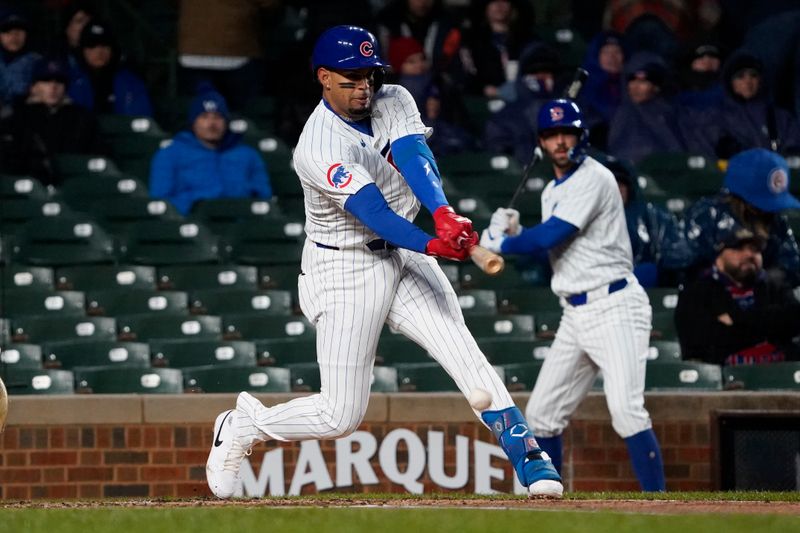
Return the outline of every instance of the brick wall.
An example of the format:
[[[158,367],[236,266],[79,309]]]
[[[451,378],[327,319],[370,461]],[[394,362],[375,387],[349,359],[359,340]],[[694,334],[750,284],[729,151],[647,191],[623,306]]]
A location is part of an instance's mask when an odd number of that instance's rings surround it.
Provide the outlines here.
[[[160,497],[209,496],[203,468],[212,439],[211,425],[217,413],[234,403],[234,395],[130,396],[84,396],[68,397],[11,397],[8,427],[0,439],[0,498],[9,499],[118,497],[123,496]],[[664,458],[669,490],[711,490],[710,413],[716,409],[753,409],[792,410],[798,395],[743,393],[739,392],[698,395],[649,394],[647,400]],[[623,441],[612,430],[602,395],[592,394],[581,405],[564,437],[565,448],[564,467],[565,486],[569,491],[638,490]],[[490,432],[476,422],[462,397],[456,394],[406,395],[374,395],[366,418],[359,430],[372,433],[379,440],[396,428],[412,429],[425,445],[429,430],[444,433],[446,473],[454,472],[456,434],[469,437],[471,458],[474,439],[494,443]],[[300,444],[272,442],[256,447],[250,461],[257,476],[263,455],[279,446],[283,448],[287,490],[298,455]],[[335,489],[348,492],[403,492],[407,489],[382,477],[377,455],[370,461],[379,478],[379,484]],[[511,468],[505,460],[492,460],[492,467],[504,469],[505,481],[493,483],[494,490],[511,491]],[[335,442],[319,443],[331,477],[335,476]],[[286,395],[265,395],[262,399],[268,404],[287,400]],[[420,480],[427,492],[436,488],[426,472]],[[474,490],[473,473],[470,469],[470,479],[464,491]],[[398,464],[405,465],[404,449],[399,447]],[[514,399],[521,405],[528,398],[517,394]],[[313,484],[303,488],[303,492],[314,492]]]

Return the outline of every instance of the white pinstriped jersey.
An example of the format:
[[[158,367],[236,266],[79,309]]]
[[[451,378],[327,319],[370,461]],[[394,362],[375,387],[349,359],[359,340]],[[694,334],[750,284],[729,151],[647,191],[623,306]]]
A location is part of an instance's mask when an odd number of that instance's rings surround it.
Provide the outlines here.
[[[572,238],[550,250],[550,260],[553,272],[551,288],[554,293],[562,297],[595,289],[620,279],[632,277],[632,252],[630,240],[627,230],[623,202],[613,173],[591,157],[587,157],[573,173],[560,183],[553,179],[545,188],[541,197],[543,220],[555,216],[577,227],[580,231]]]
[[[391,209],[409,221],[413,220],[419,210],[420,204],[402,176],[391,162],[390,143],[402,137],[413,134],[425,134],[428,129],[422,122],[413,98],[406,89],[398,85],[383,85],[373,99],[371,120],[372,136],[357,130],[320,101],[306,123],[294,152],[294,166],[303,187],[306,216],[305,230],[309,239],[315,242],[340,248],[357,247],[379,237],[344,209],[345,201],[368,183],[376,183]]]

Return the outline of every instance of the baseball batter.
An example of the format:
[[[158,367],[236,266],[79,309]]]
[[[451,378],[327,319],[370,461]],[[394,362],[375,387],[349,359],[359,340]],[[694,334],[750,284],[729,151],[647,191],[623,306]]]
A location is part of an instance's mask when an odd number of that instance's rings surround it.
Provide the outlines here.
[[[552,161],[556,178],[545,187],[541,198],[543,223],[530,228],[520,228],[518,211],[500,208],[494,213],[489,228],[482,233],[481,245],[497,253],[536,254],[547,250],[553,273],[550,287],[560,299],[563,313],[555,339],[545,360],[526,409],[527,419],[540,444],[560,471],[562,452],[561,435],[571,415],[591,388],[598,372],[602,372],[604,390],[614,429],[626,442],[634,470],[644,491],[664,491],[665,486],[661,454],[644,401],[645,367],[652,313],[648,298],[632,273],[632,254],[621,196],[612,172],[584,153],[589,138],[578,106],[568,99],[552,100],[542,107],[538,116],[539,144]]]
[[[359,27],[337,25],[320,35],[313,52],[312,67],[323,97],[307,121],[294,153],[294,165],[304,190],[307,234],[298,284],[301,309],[317,329],[317,352],[321,381],[320,393],[268,408],[245,391],[238,396],[236,408],[219,414],[214,427],[214,443],[207,462],[207,481],[214,494],[224,499],[234,494],[242,459],[257,442],[269,439],[284,441],[338,438],[356,430],[366,412],[376,349],[384,323],[423,346],[444,368],[466,396],[473,398],[472,407],[497,437],[531,496],[561,497],[563,489],[558,473],[537,444],[523,416],[466,327],[455,293],[433,256],[464,261],[478,238],[469,220],[456,214],[446,201],[434,158],[425,141],[426,130],[411,95],[401,86],[382,84],[383,66],[374,35]],[[437,237],[432,237],[411,223],[421,204],[433,215]]]

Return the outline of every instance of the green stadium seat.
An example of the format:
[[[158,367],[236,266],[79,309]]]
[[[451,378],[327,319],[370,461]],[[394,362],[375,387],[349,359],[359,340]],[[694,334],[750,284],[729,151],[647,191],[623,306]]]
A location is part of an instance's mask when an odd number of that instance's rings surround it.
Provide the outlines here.
[[[558,297],[547,287],[518,287],[518,288],[498,290],[497,298],[498,302],[498,307],[501,311],[506,313],[537,314],[543,311],[562,311]]]
[[[682,359],[680,345],[678,341],[664,340],[651,340],[647,356],[648,364],[654,363],[671,362],[681,361]]]
[[[307,363],[295,363],[284,365],[290,372],[290,387],[292,392],[319,392],[321,385],[319,367],[316,362],[311,362]]]
[[[39,395],[62,394],[72,394],[74,390],[74,377],[72,371],[53,369],[18,369],[4,377],[7,390],[9,395]]]
[[[145,368],[150,367],[150,348],[146,343],[106,341],[64,341],[45,343],[42,348],[44,366],[71,369],[77,367],[100,366],[128,366]]]
[[[531,361],[527,362],[502,364],[505,376],[505,384],[509,392],[528,391],[532,391],[534,386],[542,365],[542,361]]]
[[[371,381],[371,392],[380,393],[389,393],[398,392],[399,388],[398,386],[397,369],[392,367],[374,366]]]
[[[550,340],[554,339],[559,325],[562,314],[561,310],[556,311],[542,311],[535,314],[536,336],[537,338]]]
[[[50,194],[45,186],[38,179],[28,176],[17,176],[0,174],[0,200],[4,201],[14,199],[24,199],[41,200],[45,201],[50,198]]]
[[[173,264],[212,263],[220,261],[219,238],[205,226],[197,222],[189,221],[150,220],[133,223],[130,227],[121,254],[122,259],[136,264],[143,264],[159,266]]]
[[[494,291],[485,289],[470,289],[458,291],[458,301],[463,314],[466,315],[493,315],[497,314],[497,298]]]
[[[273,192],[279,203],[282,207],[286,205],[286,199],[291,198],[302,199],[302,187],[298,177],[291,165],[291,160],[287,158],[275,157],[267,160],[267,167],[270,174],[270,182]]]
[[[683,362],[666,362],[647,366],[646,374],[645,389],[649,391],[682,390],[688,391],[707,390],[722,390],[722,375],[720,366],[711,364],[685,361]]]
[[[80,290],[84,291],[118,289],[156,289],[156,270],[154,266],[140,265],[79,265],[81,266],[61,267],[56,269],[56,284],[59,289],[66,290]]]
[[[465,289],[491,289],[497,291],[504,289],[538,286],[549,286],[550,278],[550,271],[549,266],[541,263],[525,263],[516,261],[512,258],[506,257],[505,269],[499,276],[489,276],[472,263],[464,263],[460,265],[460,288]]]
[[[188,293],[181,291],[158,291],[151,289],[143,289],[122,288],[91,291],[86,293],[86,311],[88,315],[107,316],[143,314],[188,314]]]
[[[800,362],[794,361],[764,364],[728,366],[722,368],[723,382],[726,389],[769,390],[800,391]]]
[[[236,265],[165,265],[158,268],[158,287],[163,290],[184,290],[188,291],[212,289],[258,289],[258,274],[256,266]]]
[[[186,392],[217,393],[247,391],[253,393],[282,392],[290,392],[290,370],[285,368],[269,367],[236,367],[203,366],[183,368],[184,386]]]
[[[651,306],[654,312],[657,311],[669,312],[673,313],[677,305],[679,292],[677,288],[647,288],[646,291],[650,301]]]
[[[136,222],[147,220],[180,220],[184,217],[168,202],[163,200],[136,196],[138,197],[108,197],[93,201],[86,211],[97,218],[100,223],[113,232],[124,232],[129,225]]]
[[[54,316],[44,317],[25,317],[10,320],[10,337],[15,342],[23,342],[40,343],[57,341],[76,340],[109,341],[116,340],[116,319],[108,317]]]
[[[12,256],[13,262],[37,266],[60,266],[99,263],[111,263],[116,259],[114,239],[97,224],[87,217],[77,216],[49,217],[32,220],[24,225],[15,235]]]
[[[243,110],[244,115],[252,118],[253,121],[263,125],[271,123],[276,114],[276,100],[274,96],[260,95],[250,98],[245,104]]]
[[[182,314],[163,313],[165,314],[149,314],[121,315],[116,317],[119,340],[125,340],[145,342],[155,339],[191,339],[220,340],[222,330],[222,321],[220,317],[211,315],[194,316]]]
[[[683,153],[657,153],[647,157],[638,164],[639,173],[653,177],[669,196],[677,195],[687,197],[691,199],[714,194],[721,188],[723,175],[717,167],[716,161],[702,156]]]
[[[10,331],[10,327],[9,320],[4,318],[0,318],[0,346],[5,346],[9,342],[11,338]],[[17,343],[18,342],[24,342],[24,339],[18,339]]]
[[[465,319],[467,327],[476,339],[501,338],[508,339],[529,340],[533,341],[535,339],[534,320],[532,316],[528,315],[503,315],[501,316],[466,316]]]
[[[52,268],[48,267],[39,267],[16,264],[12,264],[7,266],[0,266],[0,282],[5,290],[54,290],[54,272]]]
[[[281,210],[276,200],[270,200],[250,198],[219,198],[200,201],[192,208],[192,215],[213,230],[222,233],[229,231],[234,224],[241,222],[247,224],[275,224],[284,222]]]
[[[316,338],[278,338],[274,339],[259,339],[254,342],[257,355],[258,365],[277,366],[284,366],[295,363],[311,363],[317,361],[316,348]]]
[[[473,123],[474,128],[476,133],[483,133],[485,125],[487,121],[496,108],[503,101],[496,99],[490,99],[482,95],[472,95],[464,94],[463,97],[464,104],[468,114]]]
[[[457,290],[460,288],[459,275],[459,266],[450,262],[445,262],[445,260],[441,260],[439,265],[454,289]]]
[[[242,313],[262,315],[292,315],[292,297],[290,291],[280,290],[225,289],[209,289],[192,291],[190,311],[196,314],[212,314],[221,315]]]
[[[267,224],[255,225],[239,223],[233,226],[230,230],[226,250],[231,260],[237,263],[244,264],[258,265],[300,263],[305,236],[302,222],[286,222],[282,224]]]
[[[432,358],[425,349],[413,341],[400,334],[391,333],[387,327],[385,327],[378,344],[376,351],[376,356],[375,365],[390,366],[400,363],[432,362]]]
[[[75,154],[57,154],[54,156],[56,172],[65,179],[71,179],[76,176],[91,175],[99,177],[113,177],[121,174],[114,161],[104,156],[97,155]]]
[[[229,122],[229,129],[234,133],[241,135],[244,143],[257,147],[260,140],[270,136],[270,132],[263,129],[256,122],[253,118],[239,113],[233,113]]]
[[[662,340],[677,340],[677,332],[674,320],[674,310],[654,310],[653,312],[651,338]]]
[[[434,362],[428,363],[399,363],[393,366],[397,371],[398,390],[401,392],[438,392],[459,391],[454,381],[438,363]],[[502,378],[504,374],[502,367],[493,367],[498,374]]]
[[[244,341],[198,340],[179,340],[158,339],[149,341],[153,366],[164,366],[180,368],[211,365],[220,366],[241,366],[252,367],[256,366],[256,346],[252,342]]]
[[[316,338],[315,330],[305,317],[293,316],[265,315],[249,314],[233,314],[223,316],[223,322],[224,338],[229,339],[244,339],[248,340],[265,339],[282,339],[288,337],[298,339],[312,339]]]
[[[136,116],[117,114],[99,114],[97,117],[99,131],[107,137],[122,137],[133,136],[135,137],[148,135],[165,136],[166,134],[157,122],[150,117],[142,116]]]
[[[6,199],[2,200],[2,209],[0,209],[0,230],[3,234],[12,235],[18,231],[24,224],[32,220],[44,217],[57,217],[75,214],[68,205],[62,202],[52,199],[43,200],[39,199],[17,198],[15,199]]]
[[[258,267],[258,284],[260,288],[267,289],[280,289],[297,291],[298,287],[298,277],[300,273],[300,264],[290,264],[288,265],[263,265]]]
[[[494,211],[493,206],[489,205],[484,198],[476,195],[455,193],[447,195],[450,203],[458,213],[472,219],[474,223],[476,219],[481,220],[488,220]],[[479,229],[476,224],[476,230]]]
[[[79,211],[90,211],[99,202],[109,198],[131,199],[136,198],[148,199],[148,192],[146,184],[140,179],[131,175],[109,176],[93,176],[78,176],[72,177],[65,181],[60,190],[62,196],[68,205]]]
[[[461,192],[478,192],[497,180],[485,178],[488,176],[514,176],[518,178],[522,175],[522,167],[514,158],[504,155],[498,155],[488,152],[477,151],[448,155],[437,158],[437,164],[442,175],[447,177]],[[468,182],[474,184],[475,188],[461,186]],[[513,192],[518,182],[514,182],[509,191]],[[481,180],[484,184],[480,185]]]
[[[556,50],[560,59],[561,64],[565,70],[576,68],[583,63],[587,45],[585,41],[579,32],[572,28],[567,26],[537,26],[535,31],[542,39]]]
[[[529,363],[543,360],[548,352],[552,341],[539,340],[535,341],[507,339],[479,339],[478,342],[479,347],[483,352],[491,363],[497,365],[502,365],[514,363]]]
[[[168,368],[105,367],[76,367],[74,370],[75,376],[76,392],[82,393],[111,394],[121,393],[128,394],[179,394],[183,392],[183,379],[181,370]]]
[[[58,291],[43,289],[38,290],[30,289],[10,289],[3,292],[3,297],[0,301],[0,316],[11,318],[30,316],[86,316],[84,292],[74,291]]]
[[[42,347],[36,344],[16,343],[4,344],[0,348],[0,376],[3,376],[10,372],[9,368],[20,369],[41,369],[43,365],[42,352]]]

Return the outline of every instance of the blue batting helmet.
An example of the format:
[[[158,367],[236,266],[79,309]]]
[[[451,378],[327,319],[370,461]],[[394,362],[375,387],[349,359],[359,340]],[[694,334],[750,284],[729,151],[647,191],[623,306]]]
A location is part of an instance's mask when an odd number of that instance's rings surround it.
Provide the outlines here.
[[[379,46],[374,35],[361,27],[346,25],[339,25],[331,28],[322,33],[316,42],[312,56],[312,67],[314,74],[321,67],[344,70],[352,70],[364,68],[381,68],[386,66],[379,54]]]
[[[581,111],[577,104],[571,100],[565,99],[557,99],[546,102],[540,109],[537,118],[537,128],[539,136],[548,129],[562,128],[577,129],[578,141],[577,145],[570,151],[569,158],[576,163],[585,158],[585,151],[588,144],[588,129],[584,123]]]

